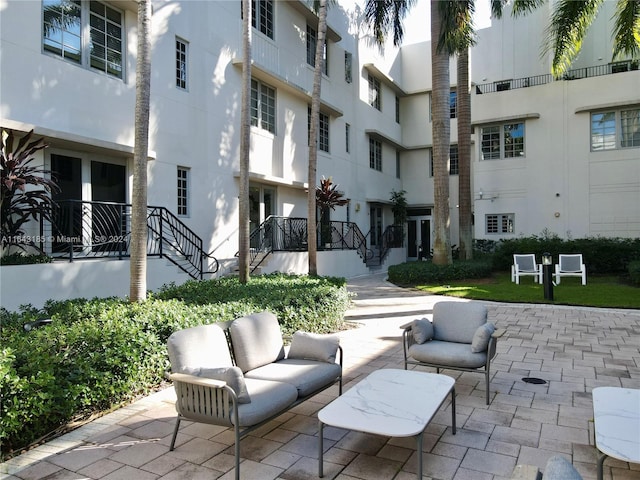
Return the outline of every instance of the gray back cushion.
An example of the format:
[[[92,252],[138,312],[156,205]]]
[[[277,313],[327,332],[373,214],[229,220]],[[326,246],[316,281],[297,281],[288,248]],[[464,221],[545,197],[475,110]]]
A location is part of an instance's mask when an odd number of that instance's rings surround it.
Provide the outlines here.
[[[471,344],[475,333],[478,328],[487,322],[487,310],[485,306],[478,302],[449,302],[448,301],[435,303],[433,310],[434,339],[444,341]]]
[[[257,368],[284,358],[285,354],[281,330],[276,316],[272,313],[266,311],[238,318],[231,323],[229,330],[237,366],[244,372]]]
[[[228,367],[233,365],[225,333],[219,326],[214,324],[195,327],[177,331],[170,335],[167,345],[172,372],[193,374],[196,370],[209,368]]]

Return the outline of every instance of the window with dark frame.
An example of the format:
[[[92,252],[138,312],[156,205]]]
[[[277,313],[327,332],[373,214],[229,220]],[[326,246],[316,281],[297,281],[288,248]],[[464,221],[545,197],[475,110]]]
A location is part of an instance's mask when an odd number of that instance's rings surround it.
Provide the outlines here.
[[[317,144],[319,151],[329,152],[329,115],[319,112],[318,133],[318,137]],[[310,138],[311,116],[311,106],[308,106],[308,114],[307,118],[308,130],[308,142]]]
[[[517,123],[513,123],[487,126],[481,128],[481,160],[503,159],[510,158],[520,158],[525,156],[525,124],[521,122]]]
[[[276,93],[275,89],[257,80],[251,79],[251,125],[268,131],[275,134],[276,128]]]
[[[515,215],[511,213],[509,214],[487,214],[485,217],[485,232],[488,234],[497,234],[514,233],[514,219]]]
[[[315,57],[317,41],[317,33],[315,29],[307,23],[306,30],[306,41],[307,63],[313,67],[315,67]],[[323,73],[328,76],[328,60],[327,56],[328,50],[326,40],[323,48],[322,71]]]
[[[345,79],[346,83],[352,83],[352,53],[350,52],[346,52],[345,50]]]
[[[180,216],[189,216],[188,188],[189,190],[189,168],[177,166],[177,214]]]
[[[379,79],[370,74],[369,73],[368,80],[368,100],[370,105],[378,110],[381,110],[381,87]]]
[[[187,90],[187,61],[188,57],[187,55],[188,43],[176,37],[176,87],[183,90]]]
[[[369,139],[370,161],[370,168],[382,172],[382,146],[381,142],[377,140],[370,137]]]

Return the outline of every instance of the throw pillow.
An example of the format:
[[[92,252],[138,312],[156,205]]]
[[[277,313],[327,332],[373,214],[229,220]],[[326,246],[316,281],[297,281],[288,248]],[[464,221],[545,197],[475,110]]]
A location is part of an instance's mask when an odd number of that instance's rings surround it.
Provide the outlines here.
[[[293,334],[287,358],[292,359],[301,359],[314,360],[331,363],[335,362],[340,339],[336,335],[316,334],[298,331]]]
[[[484,352],[487,350],[491,335],[495,332],[495,327],[493,323],[488,322],[483,325],[479,327],[474,334],[471,345],[471,352],[476,353]]]
[[[210,368],[201,368],[196,375],[200,377],[223,381],[227,383],[227,385],[233,389],[237,397],[238,403],[245,404],[252,402],[246,386],[244,376],[241,369],[235,366],[232,367]]]
[[[412,322],[412,330],[415,342],[419,344],[423,344],[427,341],[432,340],[434,335],[434,331],[432,323],[426,318],[417,319]]]

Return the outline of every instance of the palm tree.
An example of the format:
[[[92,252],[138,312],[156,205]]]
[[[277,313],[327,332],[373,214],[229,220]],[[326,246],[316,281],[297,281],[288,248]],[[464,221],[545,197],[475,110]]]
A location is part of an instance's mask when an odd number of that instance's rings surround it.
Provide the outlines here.
[[[250,226],[249,177],[250,133],[251,69],[251,27],[252,1],[244,0],[242,4],[243,30],[243,58],[242,81],[241,120],[240,159],[239,198],[239,281],[244,284],[248,282],[250,262],[249,255]]]
[[[457,53],[457,66],[456,113],[458,129],[458,151],[459,171],[458,175],[459,189],[459,250],[461,259],[471,259],[473,250],[472,245],[473,232],[472,228],[471,194],[470,182],[471,176],[471,111],[469,65],[469,48],[476,43],[472,17],[475,9],[474,0],[460,0],[446,3],[446,7],[443,11],[444,23],[448,26],[443,29],[439,42],[440,46],[447,51]]]
[[[138,0],[138,36],[136,70],[135,136],[134,145],[133,189],[132,196],[131,227],[130,287],[130,302],[138,302],[146,300],[147,234],[147,176],[148,142],[150,107],[150,56],[151,0]]]
[[[551,72],[556,78],[562,76],[568,69],[580,51],[583,40],[589,28],[597,16],[599,11],[605,0],[558,0],[555,5],[544,43],[545,52],[553,52]],[[621,57],[640,59],[640,0],[617,0],[617,6],[614,18],[614,46],[612,54],[612,60]],[[546,0],[514,0],[512,12],[513,16],[523,15],[544,4]],[[492,14],[497,18],[501,18],[503,8],[509,0],[492,0]]]
[[[449,54],[440,42],[432,40],[432,116],[434,199],[434,225],[435,229],[433,262],[437,264],[452,264],[449,223],[449,177],[447,165],[450,147],[449,80]],[[379,45],[383,45],[386,39],[387,32],[392,31],[394,45],[400,45],[404,34],[402,22],[415,1],[411,0],[381,1],[367,0],[365,8],[365,16],[373,28],[374,37]],[[440,39],[442,27],[441,14],[449,2],[441,2],[437,0],[431,0],[431,39]]]
[[[317,161],[317,144],[319,121],[321,86],[322,73],[324,65],[323,55],[325,46],[327,5],[327,0],[320,0],[316,3],[318,15],[318,23],[315,54],[314,77],[312,95],[311,112],[309,136],[308,180],[307,219],[308,264],[309,275],[317,275],[317,244],[316,227],[317,223],[316,204],[316,192],[313,187],[316,183]]]

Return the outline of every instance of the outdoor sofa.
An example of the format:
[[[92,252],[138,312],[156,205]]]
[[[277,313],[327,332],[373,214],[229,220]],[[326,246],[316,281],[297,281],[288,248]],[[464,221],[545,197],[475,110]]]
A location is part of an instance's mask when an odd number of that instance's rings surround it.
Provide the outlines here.
[[[240,440],[247,434],[307,399],[337,383],[342,394],[342,350],[337,336],[296,332],[286,353],[282,335],[276,316],[269,312],[261,312],[239,318],[222,327],[215,324],[198,326],[174,332],[168,339],[168,352],[172,370],[168,376],[173,382],[177,396],[176,409],[178,414],[170,449],[174,449],[181,419],[233,428],[235,435],[235,479],[240,479]]]

